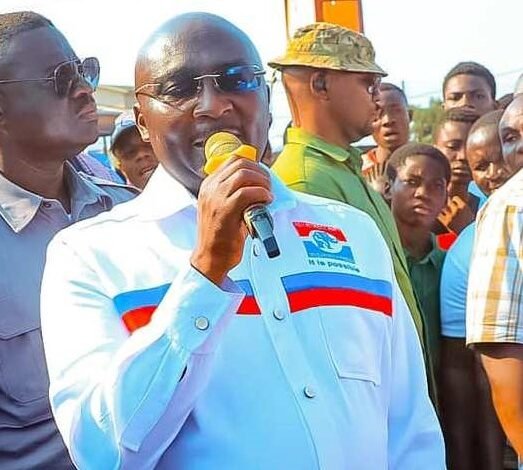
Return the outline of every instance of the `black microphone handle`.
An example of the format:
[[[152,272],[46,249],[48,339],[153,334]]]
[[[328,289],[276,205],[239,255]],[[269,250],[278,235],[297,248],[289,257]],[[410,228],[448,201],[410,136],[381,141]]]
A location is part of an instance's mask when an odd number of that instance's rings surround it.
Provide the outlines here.
[[[265,206],[260,204],[257,204],[250,207],[244,211],[244,220],[252,238],[258,238],[263,244],[269,258],[274,258],[280,255],[280,251],[275,237],[273,231],[273,222],[272,217]]]

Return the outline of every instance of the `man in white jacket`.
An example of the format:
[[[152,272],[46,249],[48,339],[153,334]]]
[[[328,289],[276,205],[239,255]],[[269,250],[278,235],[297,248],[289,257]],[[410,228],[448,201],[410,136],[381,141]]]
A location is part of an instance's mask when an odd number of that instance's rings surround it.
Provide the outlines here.
[[[341,203],[289,191],[268,169],[235,155],[204,180],[204,141],[216,131],[229,131],[264,154],[269,124],[268,95],[259,54],[244,33],[220,17],[196,12],[172,19],[155,32],[143,47],[136,66],[137,121],[143,140],[150,141],[161,164],[138,199],[95,219],[59,233],[49,250],[42,295],[43,334],[51,381],[50,396],[56,420],[76,466],[83,469],[127,468],[240,469],[442,469],[445,465],[441,432],[428,396],[420,345],[406,305],[395,280],[389,252],[374,222],[362,212]],[[249,237],[242,216],[245,209],[256,203],[268,205],[282,255],[269,259],[260,240]]]

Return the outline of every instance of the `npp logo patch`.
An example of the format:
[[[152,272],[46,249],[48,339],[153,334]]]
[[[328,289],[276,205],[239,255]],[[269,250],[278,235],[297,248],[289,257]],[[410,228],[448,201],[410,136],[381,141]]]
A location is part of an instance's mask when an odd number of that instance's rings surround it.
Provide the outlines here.
[[[346,237],[342,230],[338,228],[324,225],[314,224],[306,222],[292,222],[303,243],[309,258],[318,261],[322,266],[321,260],[332,260],[345,264],[343,265],[328,261],[328,267],[341,267],[354,269],[355,262],[352,250]]]

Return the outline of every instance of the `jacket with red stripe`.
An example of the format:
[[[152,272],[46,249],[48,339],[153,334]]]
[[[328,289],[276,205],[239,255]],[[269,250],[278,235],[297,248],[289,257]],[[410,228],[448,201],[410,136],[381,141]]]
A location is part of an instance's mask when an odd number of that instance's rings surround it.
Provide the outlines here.
[[[443,443],[437,420],[428,396],[420,345],[406,305],[395,279],[389,252],[375,224],[366,214],[342,203],[290,191],[271,174],[275,201],[269,206],[282,255],[269,260],[258,240],[247,239],[242,260],[221,287],[213,284],[190,266],[189,260],[196,238],[196,200],[160,166],[141,195],[105,214],[62,231],[50,245],[42,290],[42,329],[51,382],[50,396],[56,422],[78,468],[287,469],[444,469]]]

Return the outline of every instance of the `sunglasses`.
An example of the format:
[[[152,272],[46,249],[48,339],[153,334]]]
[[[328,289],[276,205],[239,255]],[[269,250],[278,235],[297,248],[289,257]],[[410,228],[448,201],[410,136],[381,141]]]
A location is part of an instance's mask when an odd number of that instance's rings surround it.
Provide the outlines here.
[[[54,82],[54,89],[57,95],[62,98],[68,95],[75,84],[82,79],[91,87],[93,91],[97,88],[99,80],[100,71],[100,67],[98,59],[94,57],[89,57],[82,61],[76,59],[61,63],[55,69],[52,77],[24,79],[0,80],[0,84],[52,81]]]
[[[207,78],[212,79],[215,88],[222,92],[231,93],[240,93],[254,91],[258,90],[262,85],[262,77],[266,72],[256,65],[239,65],[229,67],[222,71],[214,73],[190,77],[179,77],[172,78],[163,83],[149,83],[142,85],[134,91],[136,95],[143,94],[166,104],[174,106],[181,109],[186,109],[194,104],[203,87],[203,80]],[[156,93],[147,93],[146,88],[156,87]]]

